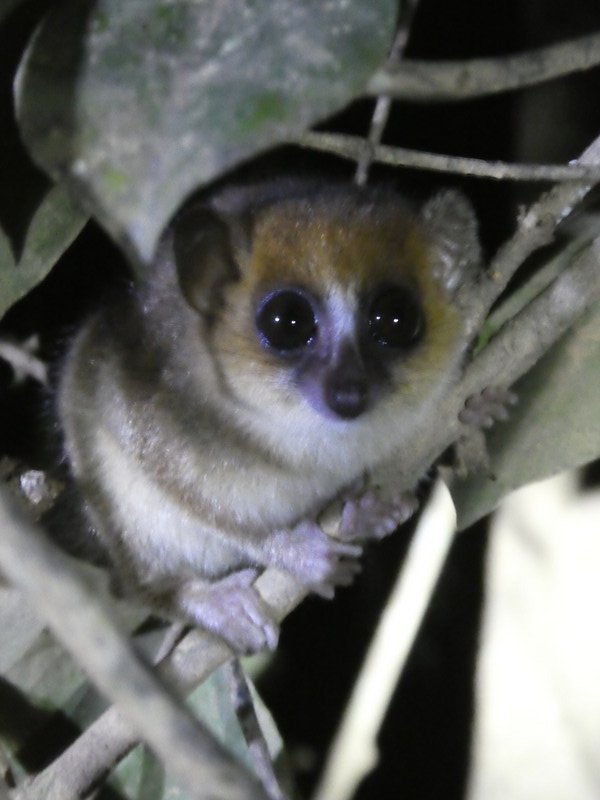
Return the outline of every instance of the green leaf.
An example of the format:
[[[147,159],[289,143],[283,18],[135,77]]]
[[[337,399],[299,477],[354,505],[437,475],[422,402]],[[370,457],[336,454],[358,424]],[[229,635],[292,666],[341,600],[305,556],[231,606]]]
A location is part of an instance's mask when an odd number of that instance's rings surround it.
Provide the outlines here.
[[[222,667],[215,672],[192,693],[188,701],[191,708],[212,734],[231,754],[253,772],[253,766],[243,734],[234,711],[226,678]],[[120,763],[111,776],[111,784],[132,800],[160,800],[167,797],[171,800],[190,800],[189,796],[177,786],[146,747],[139,745]],[[250,683],[255,708],[273,760],[277,758],[284,746],[271,715]]]
[[[0,229],[0,318],[9,308],[42,280],[79,233],[86,221],[86,216],[74,205],[72,200],[63,187],[55,186],[49,190],[30,221],[21,257],[16,261],[8,238],[4,232]]]
[[[149,261],[161,230],[187,195],[237,163],[268,146],[298,135],[309,125],[341,108],[357,95],[386,56],[393,32],[397,9],[396,0],[368,3],[363,0],[222,0],[215,2],[182,0],[99,0],[92,4],[79,1],[55,7],[44,22],[22,62],[17,82],[18,114],[24,140],[38,163],[56,178],[66,178],[110,232],[132,254]]]
[[[491,475],[478,474],[456,483],[453,493],[462,529],[491,511],[506,494],[523,485],[590,462],[600,454],[600,393],[600,305],[595,305],[515,387],[519,400],[509,422],[496,425],[487,437],[491,466]]]

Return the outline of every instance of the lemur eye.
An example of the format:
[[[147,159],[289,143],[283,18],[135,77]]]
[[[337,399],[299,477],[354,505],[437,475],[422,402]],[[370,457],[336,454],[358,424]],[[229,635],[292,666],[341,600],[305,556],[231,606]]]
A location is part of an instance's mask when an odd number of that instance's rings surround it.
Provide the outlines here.
[[[316,336],[317,330],[317,319],[310,300],[299,290],[287,289],[271,293],[260,303],[256,318],[256,325],[262,340],[264,344],[282,352],[289,352],[297,350],[310,344]]]
[[[422,338],[424,331],[424,315],[416,294],[409,287],[386,287],[373,298],[368,314],[369,334],[381,346],[388,348],[408,348],[414,345]]]

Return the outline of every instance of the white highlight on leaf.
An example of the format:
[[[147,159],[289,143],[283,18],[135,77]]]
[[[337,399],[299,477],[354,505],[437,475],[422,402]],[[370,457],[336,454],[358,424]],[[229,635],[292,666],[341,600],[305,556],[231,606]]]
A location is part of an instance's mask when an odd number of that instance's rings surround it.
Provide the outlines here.
[[[487,598],[477,679],[477,709],[469,800],[596,800],[600,795],[600,644],[597,619],[600,602],[600,492],[578,493],[573,472],[528,486],[512,494],[501,506],[494,520],[487,569]]]

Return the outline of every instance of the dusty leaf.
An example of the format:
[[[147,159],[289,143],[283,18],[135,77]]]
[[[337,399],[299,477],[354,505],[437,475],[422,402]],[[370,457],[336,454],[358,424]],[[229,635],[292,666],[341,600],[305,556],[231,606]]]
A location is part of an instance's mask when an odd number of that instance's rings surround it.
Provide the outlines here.
[[[56,5],[41,26],[21,65],[17,85],[18,114],[22,135],[36,161],[55,178],[65,178],[109,231],[133,255],[148,261],[162,228],[187,195],[248,156],[298,133],[309,125],[341,108],[360,92],[385,57],[393,32],[397,8],[395,0],[366,3],[362,0],[221,0],[217,3],[186,0],[98,0],[94,3],[80,1]]]

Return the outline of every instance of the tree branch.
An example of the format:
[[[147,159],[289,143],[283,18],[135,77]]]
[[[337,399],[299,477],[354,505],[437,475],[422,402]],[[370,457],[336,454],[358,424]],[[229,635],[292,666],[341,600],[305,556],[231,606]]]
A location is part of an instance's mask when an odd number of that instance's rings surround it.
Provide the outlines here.
[[[387,122],[391,108],[392,100],[390,96],[382,94],[377,97],[373,112],[369,132],[367,139],[368,148],[364,150],[357,164],[355,179],[357,185],[362,186],[366,184],[370,167],[372,162],[373,148],[380,144]],[[399,63],[402,58],[408,39],[411,25],[419,0],[406,0],[401,4],[402,18],[388,58],[387,65],[391,70]]]
[[[0,491],[0,563],[3,574],[24,592],[58,637],[74,655],[103,693],[119,706],[138,732],[164,761],[176,779],[192,797],[220,796],[229,800],[266,799],[260,787],[204,729],[188,710],[167,692],[154,673],[135,653],[126,636],[111,619],[111,612],[73,569],[71,562],[31,523],[5,489]],[[62,800],[73,795],[65,790],[64,781],[71,785],[74,777],[59,770],[53,782],[26,784],[14,793],[14,798],[38,798]]]
[[[558,225],[568,217],[576,206],[584,199],[594,186],[594,181],[583,183],[571,183],[554,187],[543,195],[520,216],[517,229],[513,235],[498,251],[492,261],[482,284],[477,302],[472,305],[472,312],[468,321],[470,335],[478,330],[492,305],[499,297],[517,270],[530,255],[541,247],[551,242]],[[585,150],[576,163],[584,166],[600,163],[600,137],[598,137]]]
[[[13,800],[76,800],[86,795],[90,787],[98,783],[139,741],[140,737],[117,707],[113,705],[93,723],[50,765],[14,794]],[[188,694],[217,668],[232,658],[233,654],[223,642],[198,628],[189,633],[158,667],[158,675],[181,696]],[[307,592],[288,576],[274,569],[269,569],[256,581],[256,587],[278,621],[282,621],[306,596]],[[201,786],[209,787],[203,776]],[[203,750],[199,750],[196,756],[196,763]]]
[[[600,63],[600,34],[596,33],[550,46],[502,58],[486,58],[463,61],[440,61],[430,62],[405,60],[396,65],[388,64],[374,75],[367,88],[367,93],[375,96],[385,94],[397,99],[421,102],[444,101],[457,101],[517,89],[521,89],[576,72],[590,69]]]
[[[531,368],[539,359],[568,329],[578,317],[600,298],[600,236],[587,247],[561,275],[510,321],[500,331],[472,362],[455,391],[459,397],[468,396],[481,387],[493,384],[510,385]]]
[[[600,166],[593,164],[588,165],[580,162],[568,165],[551,165],[519,164],[500,161],[493,161],[464,157],[443,155],[384,145],[371,146],[361,137],[348,135],[318,132],[304,133],[299,139],[289,141],[300,146],[328,153],[351,160],[360,161],[366,151],[373,161],[398,167],[399,166],[499,180],[534,181],[600,181]]]

